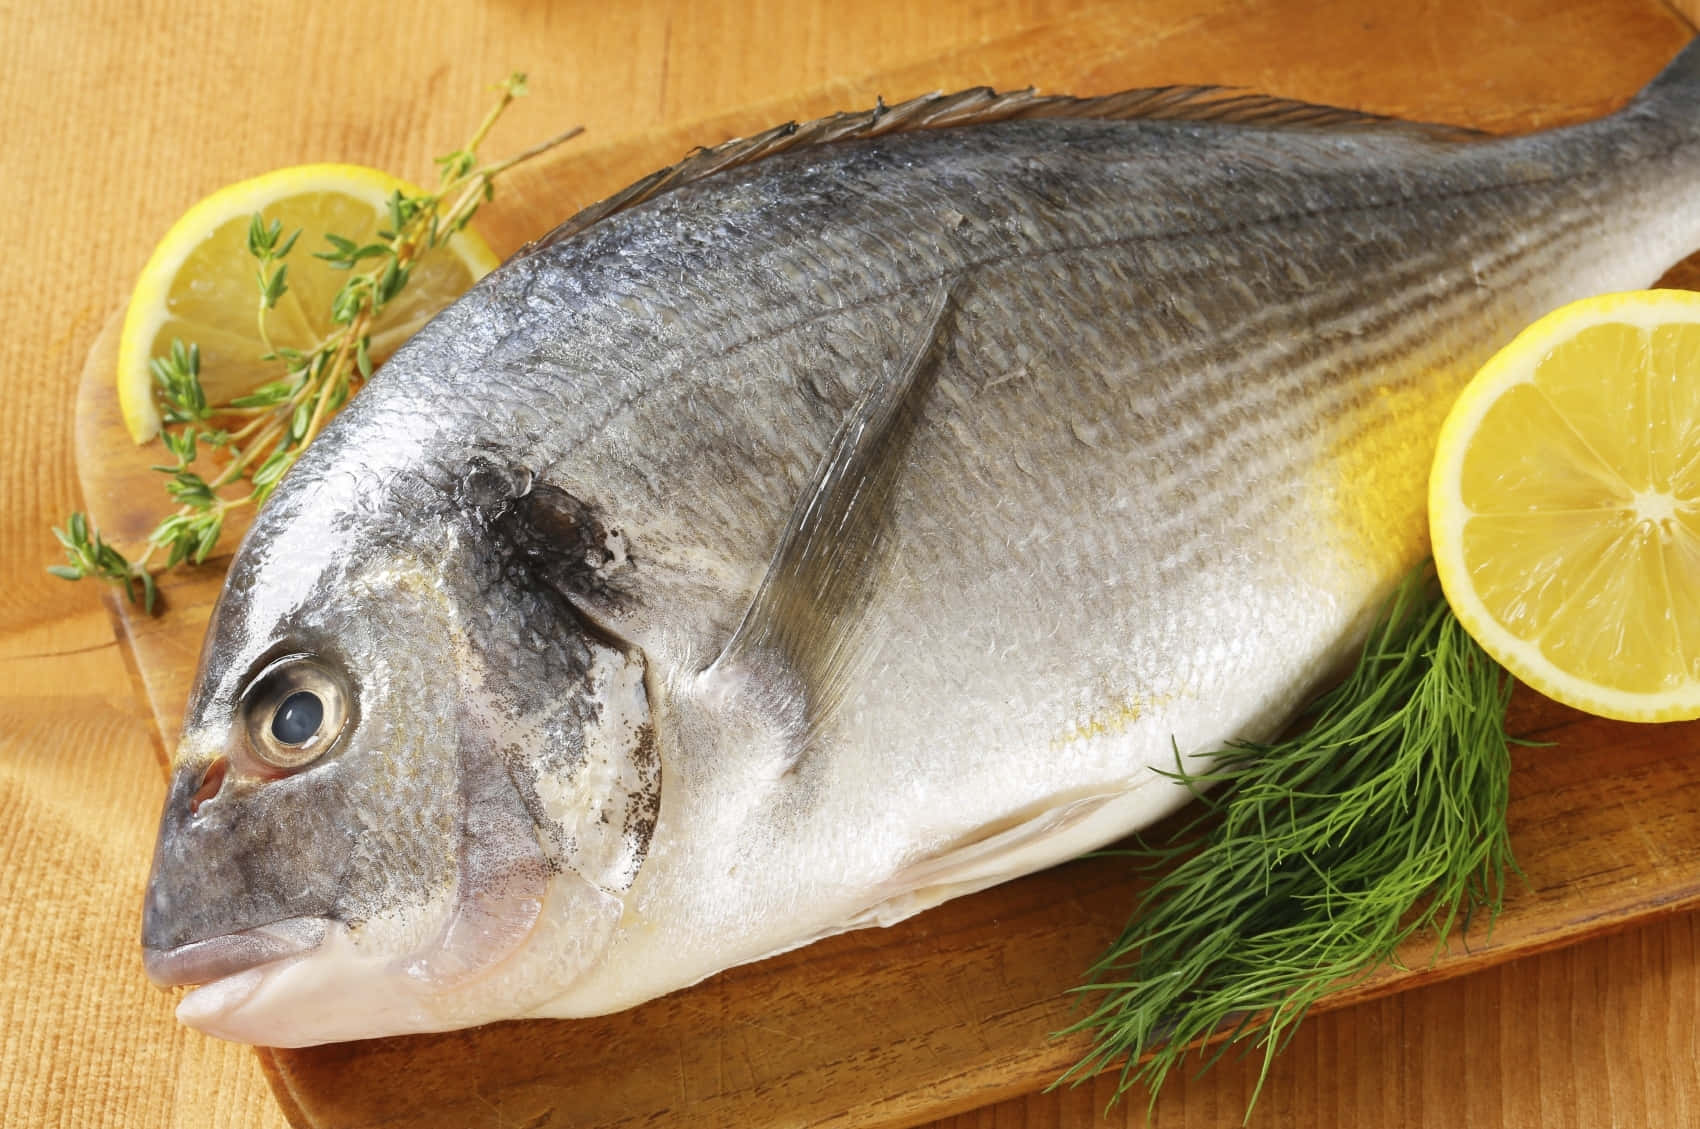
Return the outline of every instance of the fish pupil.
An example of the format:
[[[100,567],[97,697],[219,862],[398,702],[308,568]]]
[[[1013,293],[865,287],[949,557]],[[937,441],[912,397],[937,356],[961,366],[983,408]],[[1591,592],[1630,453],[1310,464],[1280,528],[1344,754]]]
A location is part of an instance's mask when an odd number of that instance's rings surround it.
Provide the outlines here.
[[[324,717],[324,707],[318,696],[310,691],[298,691],[285,698],[274,715],[271,728],[274,737],[281,743],[294,746],[303,744],[317,733]]]

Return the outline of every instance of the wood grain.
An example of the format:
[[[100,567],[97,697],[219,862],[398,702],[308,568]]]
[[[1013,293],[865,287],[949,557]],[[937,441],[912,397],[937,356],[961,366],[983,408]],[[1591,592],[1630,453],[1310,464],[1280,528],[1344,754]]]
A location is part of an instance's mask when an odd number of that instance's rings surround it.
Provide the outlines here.
[[[1070,1021],[1066,992],[1119,930],[1138,890],[1113,860],[1072,864],[951,903],[891,929],[853,934],[718,976],[707,983],[621,1014],[585,1021],[508,1023],[462,1032],[260,1053],[280,1099],[297,1125],[327,1128],[460,1126],[492,1106],[522,1124],[551,1124],[552,1111],[573,1110],[573,1124],[611,1128],[660,1124],[783,1124],[775,1115],[820,1125],[899,1126],[1043,1086],[1079,1058],[1087,1043],[1048,1037]],[[1409,944],[1400,963],[1325,1002],[1326,1010],[1433,982],[1700,904],[1700,724],[1633,726],[1587,717],[1520,689],[1510,713],[1513,733],[1551,746],[1517,751],[1510,822],[1524,877],[1492,934],[1461,937],[1437,956],[1428,938]],[[213,566],[170,579],[171,614],[154,619],[116,600],[110,606],[155,717],[175,728],[221,569]],[[85,366],[77,442],[90,513],[104,528],[126,530],[138,520],[132,501],[150,487],[149,455],[126,445],[109,389],[114,325],[110,322]],[[1600,803],[1599,772],[1604,757],[1612,763],[1612,802]]]
[[[262,1],[229,18],[210,5],[162,1],[0,9],[0,92],[11,208],[1,210],[0,373],[7,408],[0,478],[0,953],[0,1124],[65,1125],[280,1125],[246,1054],[177,1029],[134,961],[135,908],[161,788],[121,658],[91,593],[43,577],[53,547],[42,531],[77,502],[71,443],[79,361],[159,233],[192,198],[236,177],[302,159],[352,159],[419,175],[471,120],[483,84],[512,64],[532,70],[537,91],[498,136],[519,144],[576,120],[592,127],[581,161],[518,183],[485,228],[509,249],[546,213],[558,216],[690,146],[793,117],[932,88],[983,82],[1094,92],[1132,83],[1215,79],[1418,116],[1508,128],[1592,115],[1627,97],[1688,32],[1676,14],[1650,0],[1395,4],[1067,3],[972,0],[857,5],[703,2],[614,5],[396,1],[379,7]],[[1254,1125],[1684,1125],[1696,1123],[1696,918],[1686,913],[1623,934],[1316,1018],[1279,1063]],[[796,965],[739,970],[754,979],[791,976],[792,1007],[886,1025],[891,1034],[865,1055],[827,1040],[817,1074],[787,1074],[809,1029],[781,1027],[711,984],[686,1022],[714,1033],[694,1057],[651,1066],[655,1089],[678,1085],[685,1124],[728,1124],[717,1086],[745,1087],[775,1124],[849,1123],[816,1092],[859,1070],[905,1084],[980,1032],[1044,1034],[1043,1001],[1009,1015],[974,1016],[962,994],[987,981],[1039,986],[1023,936],[1103,927],[1114,918],[1089,864],[1079,869],[1082,898],[1013,917],[1012,945],[988,942],[940,968],[918,958],[915,998],[887,1015]],[[1535,872],[1530,837],[1568,841],[1526,897],[1561,915],[1569,897],[1692,873],[1693,781],[1630,732],[1584,737],[1623,746],[1555,766],[1520,759],[1517,840]],[[581,1111],[553,1092],[484,1093],[459,1063],[443,1057],[407,1067],[403,1085],[458,1101],[455,1125],[517,1125],[555,1100],[555,1124],[582,1124]],[[1158,1104],[1159,1125],[1235,1124],[1249,1089],[1247,1069],[1229,1062],[1198,1085],[1182,1079]],[[1106,1096],[1098,1085],[964,1115],[955,1127],[1090,1124]],[[1020,1091],[1028,1077],[993,1072],[946,1083],[957,1109]],[[591,1091],[599,1070],[637,1072],[609,1048],[552,1064]],[[889,1125],[926,1116],[886,1090],[862,1102]],[[927,926],[911,942],[962,945],[973,915]],[[880,971],[889,958],[846,937],[826,957]],[[335,1100],[355,1103],[373,1081],[352,1066],[334,1078]],[[913,1029],[916,1014],[957,1008],[958,1022],[936,1039]],[[624,1048],[669,1047],[666,1031],[638,1028]],[[1638,822],[1650,795],[1671,804],[1664,816]],[[1622,841],[1598,847],[1590,836],[1603,826]],[[1111,1123],[1138,1123],[1137,1101]]]

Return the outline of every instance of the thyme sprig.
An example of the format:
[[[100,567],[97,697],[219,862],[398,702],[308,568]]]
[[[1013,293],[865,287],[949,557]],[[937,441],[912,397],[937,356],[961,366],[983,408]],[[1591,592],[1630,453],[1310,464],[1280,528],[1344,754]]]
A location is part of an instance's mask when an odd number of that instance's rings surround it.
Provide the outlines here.
[[[70,564],[49,566],[49,572],[64,579],[73,580],[94,576],[123,587],[132,602],[141,602],[151,613],[157,596],[155,578],[145,569],[139,569],[105,541],[88,523],[84,513],[74,512],[69,515],[65,529],[55,527],[53,531],[67,553]]]
[[[457,235],[492,196],[495,179],[509,169],[579,134],[577,127],[501,161],[481,165],[476,151],[506,108],[527,90],[525,75],[516,73],[499,85],[499,96],[464,146],[437,159],[438,187],[418,195],[394,191],[387,202],[387,223],[372,242],[360,243],[336,233],[326,233],[327,248],[313,255],[350,275],[331,301],[328,334],[309,350],[276,346],[270,331],[269,314],[289,291],[288,259],[301,232],[284,233],[280,221],[251,216],[246,247],[255,264],[257,333],[265,351],[259,359],[280,364],[279,376],[223,404],[209,404],[200,377],[200,352],[197,345],[174,340],[167,354],[150,361],[163,422],[161,437],[173,462],[152,468],[167,476],[165,489],[177,507],[148,534],[144,551],[133,561],[102,538],[81,513],[53,532],[65,547],[68,564],[50,567],[52,574],[73,580],[91,576],[123,586],[130,598],[154,610],[157,572],[188,560],[201,564],[214,549],[232,510],[262,505],[297,457],[374,370],[373,326],[407,285],[418,259]],[[199,456],[216,451],[223,465],[208,477],[195,468]]]
[[[1222,753],[1208,772],[1191,773],[1178,763],[1172,775],[1200,795],[1201,811],[1169,844],[1115,851],[1156,875],[1119,940],[1091,970],[1080,992],[1097,999],[1094,1008],[1068,1030],[1095,1032],[1095,1046],[1059,1082],[1087,1076],[1123,1059],[1116,1097],[1135,1084],[1146,1086],[1152,1104],[1166,1077],[1201,1039],[1226,1034],[1220,1046],[1196,1052],[1206,1068],[1236,1042],[1260,1048],[1263,1064],[1250,1104],[1254,1104],[1272,1060],[1304,1015],[1324,994],[1363,980],[1420,930],[1432,930],[1438,950],[1453,927],[1485,907],[1491,920],[1499,913],[1507,870],[1514,868],[1506,827],[1510,760],[1504,721],[1512,680],[1463,630],[1426,568],[1403,582],[1388,600],[1350,677],[1312,704],[1302,733],[1270,744],[1238,745]]]

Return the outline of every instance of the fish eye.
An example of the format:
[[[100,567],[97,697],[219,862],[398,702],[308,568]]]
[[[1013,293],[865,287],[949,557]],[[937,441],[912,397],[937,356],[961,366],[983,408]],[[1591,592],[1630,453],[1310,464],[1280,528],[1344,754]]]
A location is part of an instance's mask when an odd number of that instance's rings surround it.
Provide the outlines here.
[[[282,657],[262,669],[239,700],[249,748],[267,767],[291,772],[312,763],[333,747],[347,725],[349,696],[344,677],[315,656],[298,654]]]

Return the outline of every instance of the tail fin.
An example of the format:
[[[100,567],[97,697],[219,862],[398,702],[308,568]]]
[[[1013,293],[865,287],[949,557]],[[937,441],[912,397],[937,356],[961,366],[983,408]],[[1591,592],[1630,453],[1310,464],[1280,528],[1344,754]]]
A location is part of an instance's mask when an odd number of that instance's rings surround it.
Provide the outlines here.
[[[1690,41],[1636,97],[1630,105],[1650,108],[1661,116],[1682,112],[1700,126],[1700,38]]]

